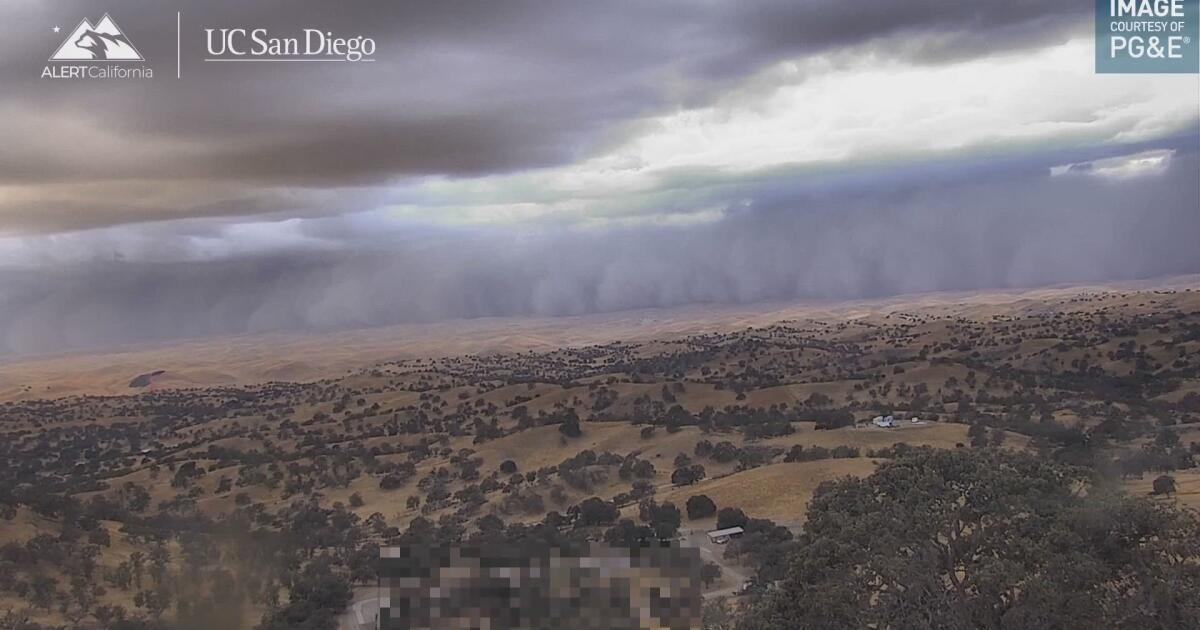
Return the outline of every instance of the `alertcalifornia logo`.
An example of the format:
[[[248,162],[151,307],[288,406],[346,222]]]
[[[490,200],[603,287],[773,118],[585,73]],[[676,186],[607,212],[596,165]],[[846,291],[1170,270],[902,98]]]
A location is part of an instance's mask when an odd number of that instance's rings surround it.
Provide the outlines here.
[[[130,39],[107,12],[95,25],[85,18],[68,34],[51,56],[41,74],[42,78],[64,79],[153,78],[152,68],[142,65],[134,66],[121,65],[121,62],[144,62],[144,58]],[[52,30],[56,34],[63,30],[56,25]]]
[[[1095,0],[1095,72],[1107,74],[1126,73],[1200,73],[1200,0]]]

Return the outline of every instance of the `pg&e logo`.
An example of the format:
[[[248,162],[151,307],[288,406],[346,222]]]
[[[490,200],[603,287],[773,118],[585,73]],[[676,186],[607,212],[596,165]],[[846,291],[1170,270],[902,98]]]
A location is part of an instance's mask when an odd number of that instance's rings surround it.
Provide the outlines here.
[[[1095,0],[1095,72],[1100,73],[1200,73],[1200,0]]]

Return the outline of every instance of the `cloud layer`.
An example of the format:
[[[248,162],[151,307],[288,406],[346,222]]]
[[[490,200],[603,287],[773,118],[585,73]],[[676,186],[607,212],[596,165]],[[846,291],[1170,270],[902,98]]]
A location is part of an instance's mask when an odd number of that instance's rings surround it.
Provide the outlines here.
[[[1064,38],[1084,13],[1076,2],[983,2],[921,1],[705,3],[681,2],[578,3],[510,2],[366,3],[210,2],[173,6],[118,0],[105,4],[161,77],[129,87],[106,81],[57,81],[40,79],[41,66],[60,38],[49,27],[70,25],[98,10],[93,2],[7,2],[0,17],[12,29],[0,43],[0,135],[0,219],[19,228],[58,229],[187,216],[345,212],[307,190],[380,185],[422,176],[469,177],[572,164],[636,135],[646,118],[707,105],[772,64],[859,47],[858,55],[937,63]],[[378,61],[370,64],[204,64],[204,27],[257,26],[288,34],[308,26],[378,39]],[[173,80],[175,8],[183,11],[184,80]]]
[[[0,352],[44,352],[223,333],[321,329],[495,315],[560,315],[690,303],[846,297],[1133,278],[1200,271],[1193,235],[1200,233],[1200,80],[1195,76],[1099,76],[1092,73],[1091,6],[1074,1],[894,1],[374,3],[210,2],[173,7],[116,0],[105,6],[156,70],[156,79],[137,82],[44,80],[39,71],[60,37],[49,29],[99,17],[93,3],[17,0],[0,7],[0,23],[13,26],[0,47],[0,277]],[[285,34],[309,26],[378,40],[377,62],[366,64],[219,64],[202,62],[203,27],[260,26]],[[174,79],[174,11],[183,11],[183,79]]]
[[[704,302],[739,303],[769,300],[879,296],[900,293],[1140,278],[1197,271],[1200,259],[1193,240],[1200,229],[1195,174],[1200,162],[1194,153],[1176,153],[1165,169],[1141,178],[1095,182],[1092,177],[1051,177],[1048,169],[1030,170],[1020,165],[984,178],[971,170],[924,184],[908,182],[861,192],[779,191],[712,221],[693,224],[582,229],[489,227],[417,227],[387,216],[373,215],[231,227],[214,233],[161,230],[150,239],[128,241],[124,232],[91,233],[67,243],[46,241],[30,246],[51,259],[0,278],[7,290],[0,311],[4,350],[30,352],[224,333],[327,329],[468,317],[526,315],[552,316]],[[89,251],[90,259],[70,258]]]

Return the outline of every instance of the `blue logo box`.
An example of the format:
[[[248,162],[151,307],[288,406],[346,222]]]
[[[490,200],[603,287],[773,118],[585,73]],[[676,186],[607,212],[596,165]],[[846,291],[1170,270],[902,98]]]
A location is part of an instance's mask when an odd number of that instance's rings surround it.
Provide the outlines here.
[[[1095,73],[1200,73],[1200,0],[1095,0]]]

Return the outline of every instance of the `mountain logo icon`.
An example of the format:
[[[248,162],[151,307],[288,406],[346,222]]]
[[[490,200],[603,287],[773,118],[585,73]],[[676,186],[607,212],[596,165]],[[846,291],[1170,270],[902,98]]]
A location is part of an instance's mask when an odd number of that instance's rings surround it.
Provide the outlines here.
[[[105,14],[94,26],[85,18],[67,37],[51,57],[49,61],[145,61],[129,39],[109,15]]]

